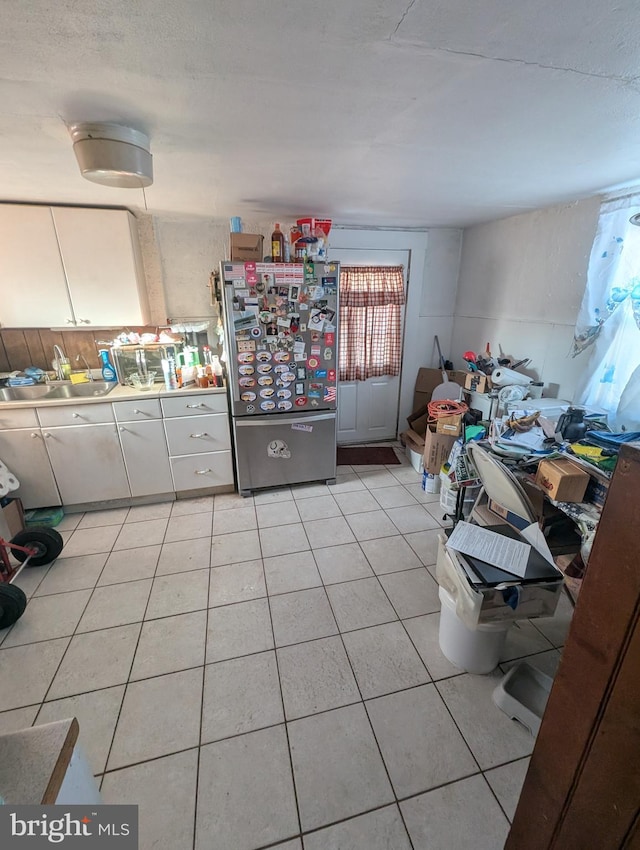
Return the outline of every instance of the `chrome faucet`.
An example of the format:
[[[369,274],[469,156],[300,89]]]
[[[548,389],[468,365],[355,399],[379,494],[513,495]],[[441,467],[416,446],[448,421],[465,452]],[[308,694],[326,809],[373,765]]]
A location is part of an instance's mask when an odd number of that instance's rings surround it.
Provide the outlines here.
[[[85,356],[81,353],[76,356],[76,362],[84,361],[84,364],[86,368],[86,376],[89,381],[94,381],[94,378],[91,369]]]
[[[53,348],[54,356],[53,364],[57,375],[57,380],[69,380],[70,374],[70,364],[68,359],[58,344],[54,344]]]

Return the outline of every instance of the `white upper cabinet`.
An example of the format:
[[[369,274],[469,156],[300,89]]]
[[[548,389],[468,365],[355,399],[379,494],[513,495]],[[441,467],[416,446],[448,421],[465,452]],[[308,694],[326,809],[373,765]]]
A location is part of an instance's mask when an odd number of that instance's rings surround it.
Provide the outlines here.
[[[122,210],[52,207],[52,214],[77,327],[92,326],[145,325],[149,320],[148,302],[135,221],[131,214]]]
[[[63,267],[50,208],[42,206],[0,204],[0,323],[5,327],[45,327],[74,325],[73,316]]]
[[[148,300],[135,219],[127,210],[0,204],[0,324],[4,327],[74,327],[78,328],[145,325],[149,320]]]

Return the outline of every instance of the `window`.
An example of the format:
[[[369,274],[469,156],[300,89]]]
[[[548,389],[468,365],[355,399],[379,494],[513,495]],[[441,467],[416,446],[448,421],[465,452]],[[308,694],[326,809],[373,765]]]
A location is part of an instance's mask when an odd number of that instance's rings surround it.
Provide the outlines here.
[[[370,377],[387,375],[395,376],[400,374],[402,350],[402,306],[405,302],[403,266],[364,266],[360,267],[342,267],[340,277],[340,329],[339,352],[339,377],[341,381],[363,381]]]
[[[640,227],[630,224],[629,218],[640,211],[640,196],[603,204],[589,262],[586,288],[579,314],[574,337],[573,355],[585,358],[585,370],[578,388],[577,399],[580,403],[606,410],[613,430],[640,430]]]

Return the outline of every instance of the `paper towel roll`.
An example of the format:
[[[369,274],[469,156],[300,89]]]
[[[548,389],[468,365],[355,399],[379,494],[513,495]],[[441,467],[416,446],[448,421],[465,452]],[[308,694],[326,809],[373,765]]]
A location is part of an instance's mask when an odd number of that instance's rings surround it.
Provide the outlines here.
[[[531,378],[511,369],[505,368],[500,368],[492,372],[491,377],[492,384],[499,387],[513,385],[525,386],[531,383]]]

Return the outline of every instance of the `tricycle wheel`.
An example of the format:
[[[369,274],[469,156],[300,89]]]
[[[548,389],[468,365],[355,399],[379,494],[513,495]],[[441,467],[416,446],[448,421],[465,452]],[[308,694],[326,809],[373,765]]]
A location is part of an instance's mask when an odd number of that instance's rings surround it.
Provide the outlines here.
[[[26,566],[41,566],[50,563],[56,559],[63,549],[64,543],[62,536],[54,529],[43,527],[37,527],[20,532],[11,539],[11,544],[32,548],[36,551]],[[11,549],[11,553],[19,562],[24,562],[28,556],[25,552]]]
[[[12,625],[22,616],[27,604],[27,598],[22,589],[14,585],[1,583],[0,586],[0,629],[5,629]]]

